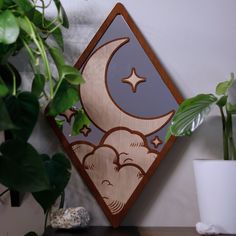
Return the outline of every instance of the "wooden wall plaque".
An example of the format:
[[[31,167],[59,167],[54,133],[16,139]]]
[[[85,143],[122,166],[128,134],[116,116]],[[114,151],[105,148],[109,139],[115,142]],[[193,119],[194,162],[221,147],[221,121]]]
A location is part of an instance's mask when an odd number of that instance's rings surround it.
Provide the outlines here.
[[[111,12],[75,65],[81,72],[86,82],[79,89],[81,101],[76,107],[82,107],[91,121],[91,125],[82,127],[80,135],[71,136],[70,122],[65,122],[62,129],[58,128],[54,119],[49,117],[49,121],[74,165],[114,228],[118,227],[123,219],[162,160],[174,142],[174,137],[171,137],[167,143],[163,142],[170,121],[179,104],[184,100],[173,84],[162,66],[122,4],[118,3]]]

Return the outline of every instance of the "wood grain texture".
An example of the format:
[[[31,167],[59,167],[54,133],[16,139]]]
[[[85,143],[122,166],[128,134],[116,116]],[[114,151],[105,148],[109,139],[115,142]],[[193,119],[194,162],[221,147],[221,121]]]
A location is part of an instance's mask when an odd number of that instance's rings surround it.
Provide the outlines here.
[[[135,182],[135,188],[131,190],[134,191],[122,207],[122,210],[117,214],[113,214],[107,203],[101,195],[101,193],[91,178],[91,176],[88,171],[85,170],[83,163],[80,163],[82,159],[78,158],[77,154],[72,150],[73,147],[68,141],[64,135],[59,129],[55,123],[54,119],[51,117],[47,117],[51,125],[62,144],[65,150],[69,156],[73,164],[76,168],[93,195],[96,199],[98,203],[103,210],[108,219],[111,223],[113,227],[118,227],[130,208],[134,203],[151,177],[154,173],[162,160],[174,142],[176,138],[171,137],[158,154],[158,156],[152,164],[141,180],[138,185]],[[118,15],[122,15],[128,25],[147,55],[153,65],[158,72],[161,78],[179,104],[184,100],[170,79],[166,72],[150,47],[122,4],[118,3],[111,12],[94,37],[84,52],[80,57],[74,66],[80,70],[81,70],[84,64],[88,61],[89,57],[97,45],[99,41],[107,30],[113,21]]]

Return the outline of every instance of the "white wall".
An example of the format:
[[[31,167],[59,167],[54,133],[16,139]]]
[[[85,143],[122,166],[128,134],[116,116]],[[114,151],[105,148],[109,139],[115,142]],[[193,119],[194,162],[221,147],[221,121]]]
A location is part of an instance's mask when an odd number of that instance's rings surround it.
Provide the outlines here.
[[[170,75],[170,76],[185,98],[200,92],[209,93],[214,91],[216,83],[227,78],[228,74],[236,69],[236,29],[235,25],[236,19],[236,1],[232,0],[178,0],[122,0],[123,3],[131,15]],[[196,192],[193,177],[192,160],[198,158],[220,158],[222,153],[219,121],[217,117],[212,116],[209,123],[205,124],[190,138],[183,138],[178,140],[166,158],[161,164],[156,173],[124,220],[123,225],[156,226],[194,226],[199,219],[199,215],[197,207]],[[66,9],[70,17],[71,25],[70,30],[64,32],[66,47],[65,53],[68,61],[74,63],[117,1],[113,0],[63,0]],[[42,231],[43,215],[41,210],[29,196],[20,208],[10,208],[7,198],[3,199],[4,204],[0,206],[0,236],[19,236],[30,230]],[[109,224],[99,207],[78,175],[73,169],[73,174],[67,190],[66,206],[73,206],[84,205],[89,211],[92,218],[92,225],[105,225]],[[36,127],[31,141],[42,151],[52,153],[59,150],[59,143],[44,120],[40,117],[40,124]]]

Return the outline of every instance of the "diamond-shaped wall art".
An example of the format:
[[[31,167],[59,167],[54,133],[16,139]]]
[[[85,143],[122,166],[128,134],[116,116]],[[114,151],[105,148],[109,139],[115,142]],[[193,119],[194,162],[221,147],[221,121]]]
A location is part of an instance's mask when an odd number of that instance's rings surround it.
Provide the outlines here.
[[[164,69],[122,4],[118,3],[107,18],[75,65],[81,72],[86,82],[79,89],[81,102],[76,105],[78,109],[81,105],[92,123],[82,128],[79,135],[71,136],[71,125],[70,118],[73,118],[73,110],[69,110],[63,115],[67,120],[61,129],[58,128],[54,119],[48,118],[51,124],[75,167],[103,210],[113,227],[118,227],[123,219],[162,160],[174,142],[174,137],[171,137],[167,143],[163,142],[170,121],[178,106],[182,101],[182,97],[168,77]]]

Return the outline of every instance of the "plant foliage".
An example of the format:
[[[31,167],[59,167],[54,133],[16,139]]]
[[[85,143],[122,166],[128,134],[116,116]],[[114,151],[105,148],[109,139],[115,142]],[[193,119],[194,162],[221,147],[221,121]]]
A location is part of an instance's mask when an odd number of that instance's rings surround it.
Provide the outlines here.
[[[22,192],[31,192],[36,200],[42,207],[46,213],[64,191],[70,177],[70,164],[64,154],[54,154],[51,159],[47,154],[40,154],[28,141],[38,120],[38,115],[40,111],[40,101],[46,101],[48,105],[48,114],[55,117],[59,114],[70,108],[79,101],[78,86],[84,82],[82,77],[79,71],[65,62],[63,55],[64,42],[61,27],[69,28],[68,18],[60,0],[45,1],[43,0],[0,0],[0,131],[4,131],[7,140],[0,145],[0,183],[4,184],[8,188]],[[23,91],[21,87],[22,78],[15,66],[10,63],[12,57],[16,56],[22,50],[26,50],[28,57],[28,62],[31,66],[33,73],[31,91]],[[53,19],[47,17],[47,8],[54,3],[56,10],[56,15]],[[55,74],[52,74],[52,67],[54,63],[57,70]],[[79,122],[77,119],[76,128]],[[83,120],[87,121],[84,117]]]
[[[236,104],[231,104],[229,101],[229,91],[233,84],[235,80],[233,72],[231,74],[229,80],[219,83],[216,87],[216,95],[210,94],[200,94],[194,97],[185,100],[179,107],[177,111],[173,117],[166,136],[167,141],[171,135],[178,136],[184,136],[189,135],[199,127],[203,122],[206,118],[210,111],[213,106],[218,106],[221,116],[223,131],[224,160],[236,160],[236,152],[233,135],[232,115],[236,113]]]

